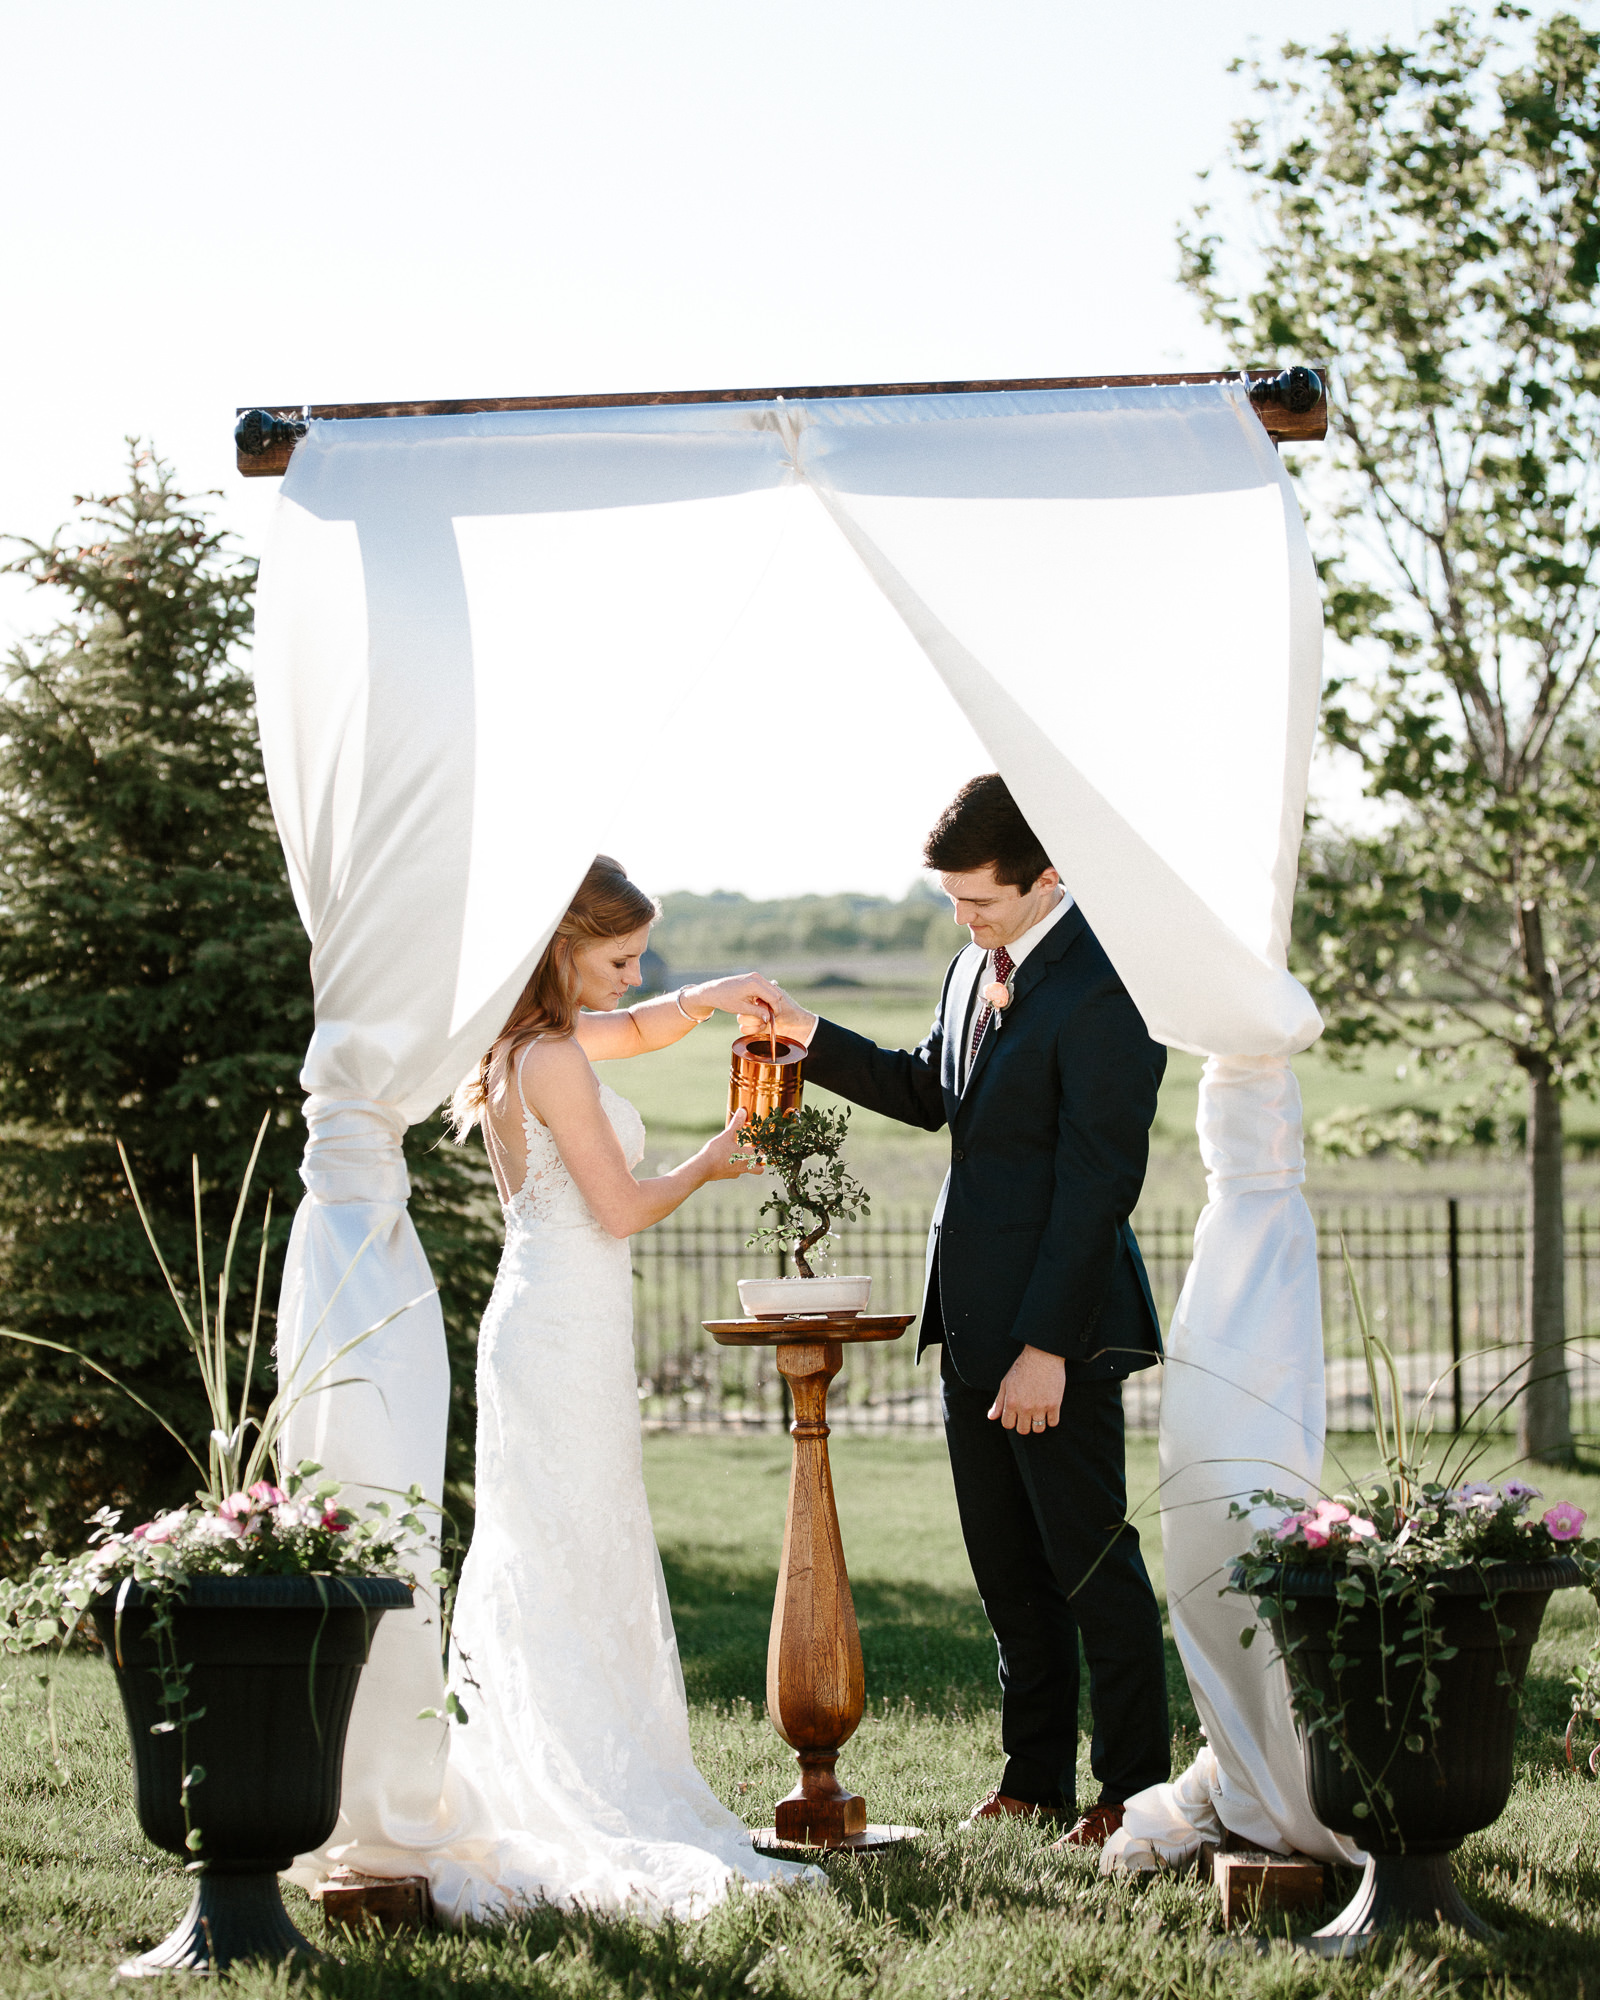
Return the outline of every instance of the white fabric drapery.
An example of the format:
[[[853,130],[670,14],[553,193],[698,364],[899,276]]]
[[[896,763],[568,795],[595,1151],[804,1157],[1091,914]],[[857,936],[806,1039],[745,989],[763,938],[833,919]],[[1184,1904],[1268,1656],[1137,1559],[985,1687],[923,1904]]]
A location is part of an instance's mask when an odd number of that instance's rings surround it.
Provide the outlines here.
[[[307,1403],[288,1445],[354,1482],[440,1491],[446,1403],[442,1327],[408,1215],[399,1137],[443,1097],[491,1039],[607,829],[606,793],[638,770],[669,702],[723,726],[708,672],[795,506],[822,506],[896,609],[1003,772],[1159,1040],[1251,1064],[1212,1066],[1205,1117],[1249,1129],[1275,1158],[1293,1148],[1299,1112],[1287,1089],[1263,1103],[1259,1081],[1319,1032],[1316,1010],[1285,968],[1285,946],[1321,665],[1315,580],[1293,494],[1241,385],[561,411],[313,424],[288,471],[261,579],[257,679],[267,773],[312,951],[317,1023],[303,1076],[311,1134],[279,1328],[283,1366],[319,1358],[396,1308],[407,1308],[341,1370],[367,1378]],[[443,1730],[412,1718],[439,1686],[434,1629],[425,1609],[385,1621],[361,1692],[346,1765],[343,1858],[383,1871],[449,1830]],[[1240,1228],[1224,1194],[1209,1207],[1178,1330],[1224,1328],[1240,1381],[1282,1348],[1285,1312],[1296,1319],[1300,1461],[1320,1457],[1320,1351],[1291,1249],[1307,1224],[1289,1203]],[[1227,1736],[1206,1687],[1274,1676],[1262,1652],[1224,1659],[1199,1615],[1181,1641],[1215,1748],[1238,1792],[1237,1754],[1275,1773],[1263,1809],[1287,1840],[1304,1816],[1282,1698],[1247,1703],[1256,1733]],[[1177,1390],[1163,1433],[1164,1465],[1218,1453]],[[552,732],[550,690],[557,682],[596,690],[590,733]],[[1167,1519],[1169,1574],[1182,1549],[1196,1510]],[[1250,1415],[1227,1403],[1243,1456],[1257,1461]],[[357,1274],[325,1313],[337,1278],[374,1229]]]

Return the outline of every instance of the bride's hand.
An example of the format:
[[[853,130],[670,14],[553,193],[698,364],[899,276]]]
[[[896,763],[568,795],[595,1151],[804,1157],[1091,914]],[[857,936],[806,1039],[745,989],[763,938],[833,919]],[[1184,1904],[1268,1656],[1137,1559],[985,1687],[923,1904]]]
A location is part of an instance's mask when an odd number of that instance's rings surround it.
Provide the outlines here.
[[[742,1106],[721,1134],[706,1143],[698,1157],[705,1169],[705,1179],[712,1180],[740,1178],[749,1173],[761,1174],[762,1164],[744,1151],[742,1130],[748,1118]]]
[[[783,1002],[783,992],[766,978],[756,973],[745,973],[682,988],[685,1005],[689,1010],[717,1009],[741,1016],[758,1017],[763,1027]]]
[[[762,983],[770,986],[776,1001],[775,1013],[770,1023],[779,1037],[808,1044],[817,1026],[818,1017],[802,1007],[780,987],[768,982]],[[758,1015],[753,1012],[748,1015],[742,1015],[739,1024],[741,1034],[747,1035],[765,1032],[769,1026],[769,1017],[764,1011]]]

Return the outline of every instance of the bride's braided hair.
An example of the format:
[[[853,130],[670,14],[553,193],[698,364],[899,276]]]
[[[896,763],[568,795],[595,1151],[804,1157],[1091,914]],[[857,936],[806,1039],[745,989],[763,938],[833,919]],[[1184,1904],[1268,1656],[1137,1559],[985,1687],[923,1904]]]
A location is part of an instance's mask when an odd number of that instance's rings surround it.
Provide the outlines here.
[[[630,881],[620,863],[611,857],[598,854],[588,870],[567,913],[563,916],[500,1032],[471,1074],[458,1086],[451,1099],[451,1121],[457,1141],[463,1141],[484,1114],[495,1069],[504,1075],[522,1047],[540,1036],[570,1036],[579,1017],[579,981],[572,963],[572,946],[586,942],[626,937],[660,917],[659,904]]]

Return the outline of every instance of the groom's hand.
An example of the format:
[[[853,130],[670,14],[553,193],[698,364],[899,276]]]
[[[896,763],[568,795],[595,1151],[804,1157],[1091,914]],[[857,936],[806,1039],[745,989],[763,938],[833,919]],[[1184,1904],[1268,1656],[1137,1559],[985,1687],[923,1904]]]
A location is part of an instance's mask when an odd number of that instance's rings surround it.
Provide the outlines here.
[[[997,1396],[988,1413],[989,1420],[998,1420],[1004,1428],[1037,1434],[1058,1424],[1064,1389],[1065,1367],[1064,1358],[1026,1345],[1003,1379]]]

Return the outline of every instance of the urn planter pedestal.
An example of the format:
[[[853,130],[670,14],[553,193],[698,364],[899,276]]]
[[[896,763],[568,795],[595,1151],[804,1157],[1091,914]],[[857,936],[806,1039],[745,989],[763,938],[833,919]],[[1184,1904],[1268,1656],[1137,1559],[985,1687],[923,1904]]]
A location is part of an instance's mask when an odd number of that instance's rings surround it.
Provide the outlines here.
[[[793,1455],[781,1564],[769,1641],[766,1708],[776,1731],[795,1751],[801,1779],[792,1792],[776,1804],[774,1825],[753,1835],[756,1846],[771,1851],[807,1847],[867,1851],[890,1847],[921,1832],[918,1828],[869,1824],[865,1798],[842,1787],[835,1770],[838,1754],[861,1720],[865,1696],[863,1658],[844,1557],[828,1459],[826,1410],[829,1385],[842,1366],[844,1346],[899,1338],[915,1315],[840,1315],[777,1321],[706,1321],[706,1328],[721,1345],[771,1345],[794,1402]]]
[[[198,1718],[180,1730],[161,1706],[160,1660],[149,1596],[133,1581],[92,1607],[93,1620],[115,1674],[130,1735],[139,1820],[149,1840],[181,1859],[196,1877],[190,1907],[167,1940],[118,1968],[122,1977],[221,1970],[238,1961],[321,1957],[284,1910],[277,1877],[298,1854],[316,1848],[331,1834],[338,1816],[343,1751],[354,1696],[377,1623],[386,1611],[411,1605],[409,1585],[382,1577],[204,1577],[191,1578],[173,1610],[174,1642],[166,1663],[188,1668],[186,1708]],[[204,1774],[190,1789],[185,1814],[183,1779],[198,1767]]]
[[[1410,1615],[1401,1605],[1373,1605],[1346,1612],[1337,1648],[1332,1635],[1341,1609],[1334,1593],[1343,1571],[1286,1567],[1279,1575],[1271,1628],[1281,1652],[1292,1652],[1294,1673],[1344,1715],[1334,1729],[1365,1772],[1380,1778],[1392,1795],[1392,1808],[1375,1801],[1366,1815],[1354,1811],[1366,1798],[1358,1772],[1345,1768],[1334,1732],[1298,1725],[1312,1807],[1326,1826],[1353,1839],[1370,1857],[1357,1894],[1332,1922],[1303,1942],[1329,1958],[1359,1951],[1379,1932],[1409,1924],[1452,1925],[1482,1940],[1497,1935],[1463,1899],[1451,1873],[1450,1852],[1467,1835],[1493,1824],[1506,1805],[1512,1786],[1517,1697],[1551,1593],[1583,1581],[1576,1562],[1559,1559],[1441,1571],[1430,1582],[1437,1636],[1455,1657],[1435,1661],[1437,1726],[1430,1736],[1420,1713],[1420,1663],[1383,1667],[1382,1645],[1409,1652],[1399,1642]],[[1419,1734],[1422,1750],[1407,1750],[1404,1737]]]

